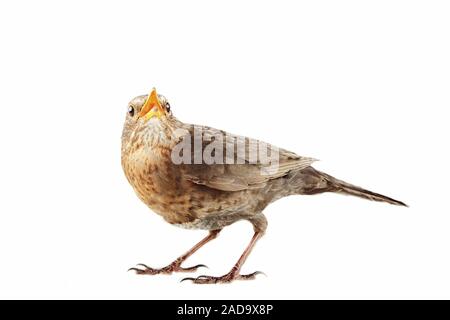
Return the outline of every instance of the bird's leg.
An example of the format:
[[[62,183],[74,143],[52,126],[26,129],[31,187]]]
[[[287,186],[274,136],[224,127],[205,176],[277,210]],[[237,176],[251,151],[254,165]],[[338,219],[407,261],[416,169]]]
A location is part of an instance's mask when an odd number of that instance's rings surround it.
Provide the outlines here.
[[[137,264],[143,268],[130,268],[129,271],[132,270],[139,274],[155,275],[156,274],[170,274],[173,272],[192,272],[196,271],[199,267],[207,267],[201,264],[191,267],[185,268],[181,267],[181,264],[189,257],[193,254],[204,245],[210,241],[216,238],[221,230],[214,230],[210,231],[209,235],[203,239],[192,248],[183,255],[178,258],[170,264],[164,268],[158,269],[151,268],[144,264]]]
[[[200,284],[229,283],[235,280],[250,280],[255,279],[256,275],[263,273],[259,271],[249,274],[245,275],[241,275],[240,272],[242,266],[246,260],[257,241],[258,241],[264,233],[261,231],[255,231],[251,241],[239,259],[230,271],[226,274],[218,277],[210,276],[203,275],[196,278],[185,278],[181,281],[187,280],[191,280],[193,283]]]

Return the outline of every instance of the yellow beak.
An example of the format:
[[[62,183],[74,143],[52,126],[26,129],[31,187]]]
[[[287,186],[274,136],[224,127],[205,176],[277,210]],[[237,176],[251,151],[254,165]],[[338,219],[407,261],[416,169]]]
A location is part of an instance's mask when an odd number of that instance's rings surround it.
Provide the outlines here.
[[[155,88],[153,88],[147,99],[144,104],[139,114],[139,118],[144,118],[145,121],[147,121],[153,117],[155,116],[159,118],[166,113],[164,109],[161,105],[158,99],[158,96]]]

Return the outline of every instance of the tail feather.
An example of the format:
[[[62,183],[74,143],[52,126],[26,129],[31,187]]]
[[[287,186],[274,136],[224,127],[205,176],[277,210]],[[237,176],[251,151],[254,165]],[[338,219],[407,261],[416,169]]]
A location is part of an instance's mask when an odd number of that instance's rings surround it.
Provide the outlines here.
[[[398,200],[370,191],[337,179],[329,175],[319,171],[320,174],[329,184],[330,191],[359,197],[374,201],[385,202],[395,205],[403,206],[408,207],[408,205]]]

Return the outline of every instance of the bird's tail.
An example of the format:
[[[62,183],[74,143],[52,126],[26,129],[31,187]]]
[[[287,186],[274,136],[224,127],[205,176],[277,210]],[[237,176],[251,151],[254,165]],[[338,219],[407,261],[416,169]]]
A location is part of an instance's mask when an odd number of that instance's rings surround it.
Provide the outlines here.
[[[395,205],[403,206],[407,206],[407,204],[389,197],[370,191],[337,179],[325,173],[315,170],[327,183],[327,191],[336,192],[359,197],[374,201],[385,202]]]

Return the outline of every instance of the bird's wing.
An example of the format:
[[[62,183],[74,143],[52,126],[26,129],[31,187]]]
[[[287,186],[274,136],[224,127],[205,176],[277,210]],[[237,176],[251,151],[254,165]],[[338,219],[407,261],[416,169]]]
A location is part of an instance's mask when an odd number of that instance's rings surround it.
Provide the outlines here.
[[[185,131],[191,140],[191,164],[180,164],[184,177],[194,183],[204,185],[214,189],[226,191],[237,191],[264,187],[269,180],[281,177],[293,170],[301,170],[311,165],[316,159],[298,156],[294,153],[283,149],[279,149],[269,144],[256,140],[227,133],[213,128],[201,126],[185,126]],[[201,164],[195,164],[195,152],[198,158],[199,152],[203,157]],[[216,161],[212,164],[208,164],[206,157],[211,155]]]

